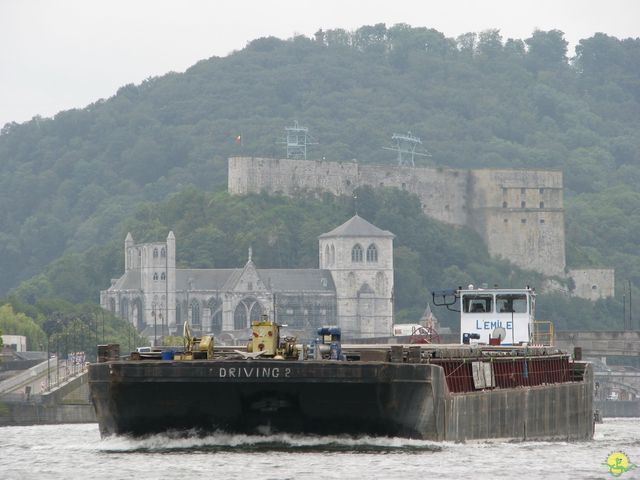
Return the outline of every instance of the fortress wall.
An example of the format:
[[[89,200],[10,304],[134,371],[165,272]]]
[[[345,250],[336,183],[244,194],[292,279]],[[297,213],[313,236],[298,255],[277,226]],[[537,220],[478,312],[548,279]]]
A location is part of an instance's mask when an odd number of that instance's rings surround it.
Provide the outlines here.
[[[467,205],[469,201],[467,197],[468,170],[459,170],[453,169],[401,167],[394,165],[360,165],[358,184],[376,187],[397,187],[415,194],[420,198],[422,209],[428,216],[447,223],[457,225],[465,225],[467,221]]]
[[[614,296],[615,290],[614,286],[615,280],[615,271],[612,269],[574,269],[569,271],[570,278],[573,278],[575,285],[574,295],[578,297],[595,301],[601,298],[605,298]]]
[[[229,159],[228,175],[228,192],[235,194],[259,193],[264,190],[270,193],[290,195],[303,190],[323,192],[327,191],[337,195],[351,194],[357,181],[358,173],[358,164],[353,162],[304,161],[300,160],[241,157],[234,157]]]
[[[562,198],[562,173],[558,171],[500,170],[487,169],[470,171],[469,194],[470,198],[469,225],[481,234],[492,256],[500,256],[523,268],[540,272],[546,275],[564,276],[565,258],[564,216]]]
[[[564,242],[564,220],[562,211],[550,212],[526,211],[495,209],[497,210],[484,212],[485,222],[484,233],[489,252],[492,256],[505,258],[521,268],[532,270],[551,276],[564,276],[565,261]]]
[[[385,186],[401,188],[415,194],[420,198],[423,209],[428,216],[454,225],[465,225],[467,221],[467,193],[468,171],[449,169],[399,167],[395,165],[361,165],[355,162],[340,162],[240,157],[229,158],[228,174],[228,192],[241,195],[263,191],[290,195],[302,190],[323,192],[327,191],[337,195],[351,195],[357,186],[368,185],[375,187]]]

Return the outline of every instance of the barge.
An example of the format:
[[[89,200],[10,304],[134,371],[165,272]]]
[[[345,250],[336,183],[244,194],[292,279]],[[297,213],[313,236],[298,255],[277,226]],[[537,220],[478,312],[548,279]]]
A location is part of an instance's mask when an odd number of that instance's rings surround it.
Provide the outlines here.
[[[185,350],[172,356],[166,353],[134,354],[123,360],[113,358],[89,366],[89,386],[102,436],[121,435],[139,436],[173,430],[205,432],[224,431],[254,434],[277,432],[312,434],[395,436],[441,441],[463,441],[488,439],[588,441],[593,435],[593,374],[590,364],[575,359],[549,345],[532,345],[534,292],[530,291],[460,290],[439,292],[448,308],[460,307],[462,328],[494,326],[486,339],[474,331],[461,331],[462,345],[410,344],[342,344],[338,327],[319,329],[319,340],[307,345],[299,344],[291,337],[279,338],[279,326],[265,318],[253,324],[253,338],[246,348],[214,347],[212,337],[194,338],[185,327]],[[509,322],[491,313],[511,299]],[[475,301],[484,302],[484,316],[470,322]],[[526,331],[528,342],[521,341]]]

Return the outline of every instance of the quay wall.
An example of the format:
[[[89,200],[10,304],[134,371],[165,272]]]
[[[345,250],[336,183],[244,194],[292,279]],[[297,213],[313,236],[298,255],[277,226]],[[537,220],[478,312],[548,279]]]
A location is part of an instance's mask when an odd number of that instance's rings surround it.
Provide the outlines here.
[[[70,405],[63,404],[57,405],[43,404],[26,402],[10,403],[6,402],[0,414],[0,426],[31,425],[73,423],[93,423],[97,422],[93,405],[89,404],[81,405],[82,404]]]
[[[0,397],[0,426],[15,425],[54,424],[67,423],[93,423],[97,421],[94,408],[89,397],[88,377],[85,373],[72,379],[61,386],[45,394],[32,395],[27,398],[22,394],[7,394]]]
[[[595,408],[598,409],[603,417],[640,417],[640,400],[626,400],[628,401],[620,400],[600,400],[595,402]]]

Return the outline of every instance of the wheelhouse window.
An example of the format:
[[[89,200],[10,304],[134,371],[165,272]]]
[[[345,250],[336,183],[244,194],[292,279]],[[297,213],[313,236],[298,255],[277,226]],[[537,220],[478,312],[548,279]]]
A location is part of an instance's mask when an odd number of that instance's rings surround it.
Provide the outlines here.
[[[527,313],[527,296],[523,294],[497,294],[496,299],[497,311],[500,313]]]
[[[493,296],[485,294],[469,294],[463,296],[463,309],[464,313],[489,313],[493,311]]]

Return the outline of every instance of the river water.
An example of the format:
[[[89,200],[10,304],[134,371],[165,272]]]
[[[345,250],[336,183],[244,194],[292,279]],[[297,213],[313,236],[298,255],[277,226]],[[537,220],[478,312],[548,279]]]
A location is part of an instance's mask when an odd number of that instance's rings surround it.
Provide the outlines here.
[[[223,479],[290,480],[321,479],[475,479],[515,478],[520,479],[640,479],[640,418],[608,419],[597,425],[594,440],[589,442],[488,442],[463,444],[441,443],[393,438],[366,438],[297,436],[287,435],[259,436],[233,435],[220,433],[204,437],[157,435],[142,439],[119,437],[100,439],[97,424],[72,424],[0,428],[0,479],[12,480],[83,479]],[[638,468],[616,477],[611,474],[606,464],[608,456],[614,452],[623,452]]]

